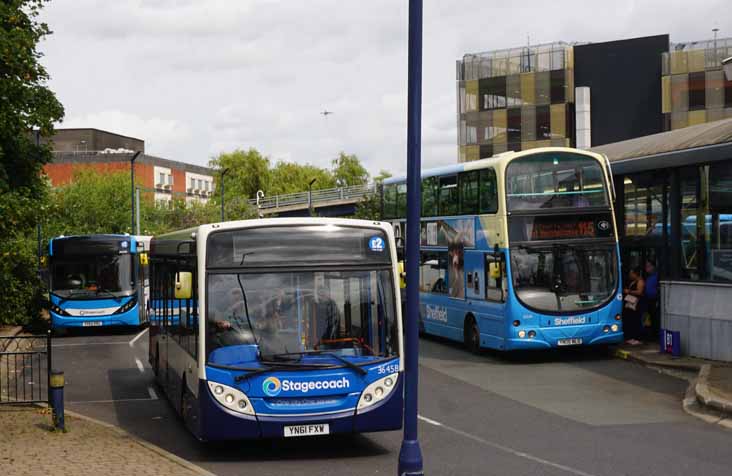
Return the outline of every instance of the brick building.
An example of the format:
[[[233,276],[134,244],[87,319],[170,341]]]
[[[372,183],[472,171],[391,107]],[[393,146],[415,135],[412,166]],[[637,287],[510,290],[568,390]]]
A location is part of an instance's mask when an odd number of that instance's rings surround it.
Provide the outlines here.
[[[54,136],[47,141],[52,147],[54,157],[53,162],[43,167],[53,186],[60,186],[72,181],[75,172],[85,169],[92,169],[102,173],[121,171],[130,172],[130,162],[135,152],[142,152],[134,162],[136,182],[145,190],[154,192],[155,201],[167,202],[174,198],[181,198],[185,197],[186,201],[207,201],[214,191],[213,175],[215,170],[210,168],[162,158],[144,154],[144,140],[128,137],[95,129],[59,129]]]

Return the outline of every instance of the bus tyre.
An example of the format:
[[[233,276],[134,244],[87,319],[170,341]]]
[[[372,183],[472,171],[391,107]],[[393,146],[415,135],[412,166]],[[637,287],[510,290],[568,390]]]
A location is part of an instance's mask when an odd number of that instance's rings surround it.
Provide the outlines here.
[[[477,323],[472,315],[468,315],[465,321],[464,328],[464,342],[467,349],[473,353],[480,353],[480,334],[479,329]]]

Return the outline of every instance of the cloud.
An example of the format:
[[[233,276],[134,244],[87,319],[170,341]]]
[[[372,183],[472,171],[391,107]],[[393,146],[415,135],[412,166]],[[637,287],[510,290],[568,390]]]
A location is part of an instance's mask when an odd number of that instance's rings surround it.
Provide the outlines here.
[[[147,154],[174,158],[177,152],[174,145],[186,142],[191,132],[188,126],[175,120],[156,117],[143,117],[133,114],[116,110],[110,110],[69,117],[56,127],[65,128],[97,128],[145,140],[145,146]]]
[[[67,109],[68,124],[109,129],[143,138],[151,153],[204,165],[212,155],[236,148],[254,147],[270,157],[327,166],[341,150],[359,155],[372,174],[383,168],[400,175],[406,170],[407,80],[407,2],[391,0],[205,0],[116,0],[110,3],[91,0],[58,1],[50,2],[43,16],[55,33],[42,44],[52,86]],[[470,0],[426,0],[424,8],[423,95],[423,166],[449,165],[457,161],[455,62],[465,53],[525,45],[528,35],[532,44],[556,41],[602,41],[668,32],[676,41],[710,38],[714,20],[727,10],[726,0],[698,0],[690,16],[687,3],[679,0],[555,1],[529,0],[518,4]],[[318,113],[325,109],[335,112],[326,118]]]

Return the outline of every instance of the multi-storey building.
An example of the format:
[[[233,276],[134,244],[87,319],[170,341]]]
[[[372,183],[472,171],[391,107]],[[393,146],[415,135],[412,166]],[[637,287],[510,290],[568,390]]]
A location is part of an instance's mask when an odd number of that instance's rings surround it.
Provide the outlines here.
[[[559,42],[464,55],[457,63],[457,96],[458,162],[481,159],[508,150],[516,151],[545,146],[573,146],[586,148],[648,135],[732,116],[732,81],[726,80],[720,60],[732,56],[732,38],[686,43],[670,43],[668,34],[649,37],[587,44]]]
[[[132,158],[135,152],[144,152],[144,141],[94,129],[57,129],[54,137],[49,140],[54,156],[54,161],[44,166],[44,171],[54,187],[71,182],[76,172],[83,169],[92,169],[101,173],[107,173],[111,171],[130,171]],[[136,181],[144,191],[153,192],[156,202],[168,202],[174,199],[184,199],[188,201],[207,201],[214,191],[213,169],[205,167],[157,157],[142,153],[135,160],[134,165]],[[91,145],[95,148],[82,147]]]

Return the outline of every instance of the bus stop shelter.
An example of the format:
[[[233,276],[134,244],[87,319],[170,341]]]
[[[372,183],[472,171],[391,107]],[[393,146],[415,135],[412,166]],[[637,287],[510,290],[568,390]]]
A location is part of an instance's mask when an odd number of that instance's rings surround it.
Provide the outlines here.
[[[732,313],[728,304],[732,299],[732,118],[719,121],[596,147],[590,149],[607,155],[612,165],[617,198],[615,206],[620,240],[624,279],[629,269],[650,260],[656,262],[660,277],[661,327],[680,332],[683,354],[723,361],[732,361]]]

